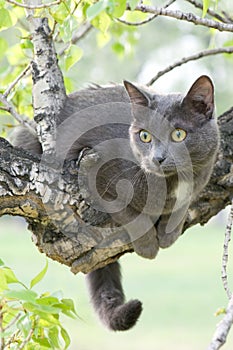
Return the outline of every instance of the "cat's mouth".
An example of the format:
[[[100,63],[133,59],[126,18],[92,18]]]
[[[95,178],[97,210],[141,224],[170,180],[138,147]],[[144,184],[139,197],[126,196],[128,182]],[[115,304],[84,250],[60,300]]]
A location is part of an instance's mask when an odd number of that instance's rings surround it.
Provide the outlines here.
[[[157,176],[164,177],[170,176],[176,173],[177,172],[176,168],[169,166],[169,167],[165,165],[158,165],[153,163],[153,164],[145,162],[144,161],[141,165],[142,169],[146,172],[144,173],[153,174]]]

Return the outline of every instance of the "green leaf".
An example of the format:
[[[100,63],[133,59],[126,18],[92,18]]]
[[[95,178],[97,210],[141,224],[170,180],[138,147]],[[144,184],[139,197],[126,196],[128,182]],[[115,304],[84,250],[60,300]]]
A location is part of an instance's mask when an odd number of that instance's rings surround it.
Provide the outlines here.
[[[28,349],[33,350],[45,350],[49,349],[51,350],[51,346],[49,342],[46,338],[38,337],[33,337],[33,341],[36,342],[31,345],[33,346]],[[36,345],[39,344],[39,346]],[[28,350],[27,348],[26,350]],[[38,344],[35,344],[36,343]]]
[[[37,298],[37,303],[40,305],[52,305],[56,304],[56,306],[59,301],[58,298],[57,298],[53,296],[46,296],[48,295],[44,296],[43,294],[43,296],[38,299]]]
[[[126,0],[112,0],[112,5],[109,10],[109,12],[112,16],[117,18],[121,17],[124,13],[126,9]]]
[[[1,258],[0,261],[0,266],[4,266],[5,264]]]
[[[33,45],[31,40],[27,39],[24,39],[22,40],[20,45],[22,49],[33,49]]]
[[[62,327],[61,328],[61,335],[65,343],[65,349],[67,349],[69,347],[70,343],[70,338],[66,330]]]
[[[203,0],[203,11],[202,16],[205,17],[207,13],[210,3],[210,0]]]
[[[6,278],[4,271],[4,269],[0,269],[0,291],[6,291],[8,288],[8,286]]]
[[[5,267],[4,270],[3,270],[6,277],[7,284],[8,283],[18,283],[19,281],[16,277],[14,273],[9,267]]]
[[[59,314],[60,310],[58,307],[55,307],[47,305],[42,305],[37,303],[37,300],[33,302],[27,302],[23,304],[23,305],[26,310],[34,313],[37,314],[37,313],[43,316],[44,318],[44,314],[48,314],[50,315],[55,314]]]
[[[40,312],[38,312],[38,314],[40,317],[39,325],[41,325],[44,329],[44,327],[48,327],[48,328],[53,326],[56,325],[60,326],[60,323],[58,319],[54,315],[45,313],[46,314],[44,314]]]
[[[73,300],[69,299],[62,299],[61,302],[53,305],[55,307],[60,308],[60,311],[67,316],[74,319],[78,316],[75,309]]]
[[[98,29],[105,34],[109,28],[109,27],[111,23],[111,19],[107,13],[105,12],[101,12],[98,16],[93,19],[91,23],[92,23],[93,26]]]
[[[54,20],[60,24],[62,24],[65,19],[69,16],[70,12],[68,7],[62,2],[61,4],[56,7],[50,9],[50,13],[51,13]]]
[[[128,0],[128,3],[132,11],[135,9],[138,4],[139,0]]]
[[[125,50],[124,46],[121,44],[121,43],[117,42],[113,44],[112,47],[113,51],[119,56],[121,57],[124,56]]]
[[[57,327],[53,327],[49,329],[48,335],[48,339],[50,343],[52,348],[55,349],[60,347],[59,340],[59,331]]]
[[[67,53],[67,50],[66,52],[67,56],[65,58],[65,68],[67,71],[76,63],[80,60],[83,54],[83,50],[79,47],[75,45],[71,45]]]
[[[60,35],[63,42],[67,42],[71,41],[73,33],[77,29],[78,25],[77,18],[73,16],[69,15],[60,26]]]
[[[35,302],[37,295],[38,294],[33,291],[29,290],[9,290],[4,293],[4,296],[11,299],[15,299],[24,301],[33,303],[34,302]]]
[[[66,306],[66,308],[73,312],[76,316],[77,314],[75,308],[74,303],[72,299],[67,299],[65,298],[61,300],[62,304]]]
[[[33,286],[37,284],[42,280],[46,273],[48,269],[48,262],[46,259],[46,264],[42,271],[36,276],[31,280],[30,285],[30,289],[34,287]]]
[[[0,11],[0,29],[10,28],[8,27],[12,26],[12,22],[9,11],[3,8],[1,8]]]
[[[27,315],[24,315],[18,320],[17,325],[18,328],[24,335],[26,337],[30,331],[32,327],[32,320],[30,318],[29,314],[25,314]]]
[[[99,31],[96,36],[97,43],[98,47],[102,48],[103,47],[110,41],[111,37],[110,33],[108,32],[104,33]]]
[[[99,1],[92,5],[87,8],[86,15],[88,20],[90,21],[100,14],[102,11],[106,9],[108,5],[106,1],[102,0],[103,1]]]
[[[0,37],[0,58],[2,58],[5,54],[5,53],[8,48],[8,43],[4,38]]]

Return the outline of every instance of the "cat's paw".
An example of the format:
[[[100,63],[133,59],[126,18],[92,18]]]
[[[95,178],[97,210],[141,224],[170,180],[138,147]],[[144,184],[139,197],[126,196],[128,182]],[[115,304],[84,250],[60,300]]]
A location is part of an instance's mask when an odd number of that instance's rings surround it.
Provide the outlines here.
[[[79,166],[83,171],[84,169],[87,171],[88,171],[99,162],[100,158],[100,156],[97,152],[92,149],[86,147],[80,151],[79,157],[77,161]]]
[[[154,229],[148,232],[141,237],[136,240],[132,242],[134,250],[137,254],[145,258],[149,259],[153,259],[155,258],[157,254],[159,249],[159,244],[156,235],[156,230]]]
[[[186,215],[183,219],[172,231],[168,232],[168,227],[169,217],[165,216],[161,218],[156,228],[157,230],[157,234],[159,245],[161,248],[165,248],[169,247],[179,238],[182,233],[184,224],[185,223]],[[177,214],[178,215],[179,215],[178,211]]]
[[[157,228],[158,236],[159,247],[163,248],[167,248],[169,247],[178,239],[182,232],[182,229],[179,227],[172,231],[173,232],[167,233],[165,231],[165,227],[162,228],[160,227]]]

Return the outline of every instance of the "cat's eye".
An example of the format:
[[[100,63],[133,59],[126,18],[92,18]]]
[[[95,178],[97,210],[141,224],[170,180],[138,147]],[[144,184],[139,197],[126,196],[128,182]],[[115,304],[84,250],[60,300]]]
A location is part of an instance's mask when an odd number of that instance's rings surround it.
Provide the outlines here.
[[[184,130],[180,128],[176,128],[171,134],[172,140],[176,142],[180,142],[184,141],[187,135],[187,132]]]
[[[140,140],[145,143],[147,143],[151,142],[152,138],[152,136],[149,132],[145,130],[141,130],[139,133]]]

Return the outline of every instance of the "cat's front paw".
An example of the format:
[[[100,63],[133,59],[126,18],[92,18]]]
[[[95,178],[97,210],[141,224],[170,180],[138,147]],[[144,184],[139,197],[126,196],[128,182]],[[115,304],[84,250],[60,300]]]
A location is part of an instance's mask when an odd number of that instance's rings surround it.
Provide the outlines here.
[[[80,168],[80,169],[88,171],[99,162],[100,158],[100,156],[95,150],[85,147],[80,152],[79,157],[77,161],[78,165]]]
[[[158,240],[156,236],[157,233],[155,228],[153,226],[153,228],[141,237],[136,240],[132,242],[134,250],[137,254],[145,258],[149,259],[153,259],[155,258],[157,254],[159,249],[159,245]]]
[[[158,235],[158,239],[159,247],[163,248],[167,248],[169,247],[178,239],[182,232],[182,227],[178,226],[177,228],[172,231],[168,233],[166,231],[166,225],[158,225],[157,229]]]

